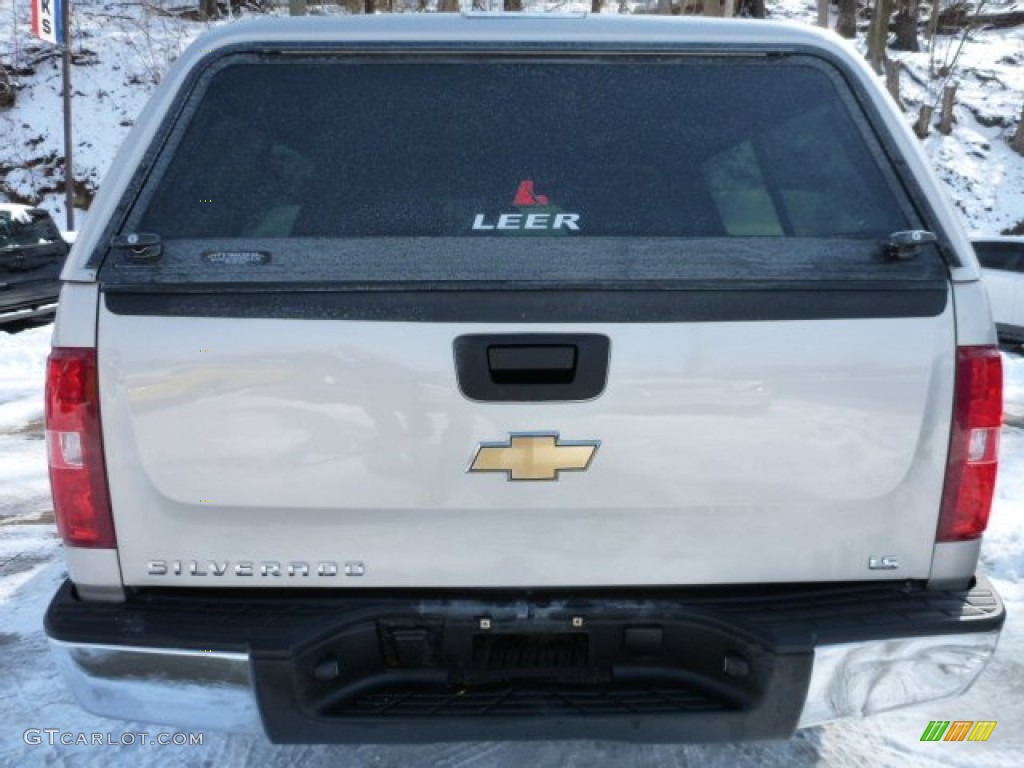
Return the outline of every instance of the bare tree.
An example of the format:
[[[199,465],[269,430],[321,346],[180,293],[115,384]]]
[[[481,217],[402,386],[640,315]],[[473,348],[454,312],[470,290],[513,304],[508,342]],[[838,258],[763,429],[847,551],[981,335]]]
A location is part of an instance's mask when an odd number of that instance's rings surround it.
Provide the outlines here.
[[[0,108],[9,108],[15,106],[17,92],[5,69],[4,64],[0,61]]]
[[[200,0],[200,14],[202,18],[207,19],[216,18],[220,16],[217,0]],[[290,4],[293,0],[289,0]]]
[[[890,19],[892,15],[893,0],[877,0],[868,33],[868,52],[867,57],[872,67],[878,74],[882,74],[884,69],[883,62],[885,61]]]
[[[837,33],[841,36],[848,39],[855,39],[857,31],[856,23],[856,19],[858,0],[838,0],[838,14],[836,28]]]
[[[523,10],[522,0],[503,0],[503,10],[509,12],[507,11],[517,12]]]
[[[1024,108],[1022,108],[1020,119],[1016,132],[1010,143],[1011,148],[1019,154],[1024,155]]]
[[[919,138],[924,139],[929,135],[931,122],[934,111],[934,106],[930,104],[923,104],[920,106],[919,117],[913,127],[915,133]]]
[[[818,26],[827,29],[829,24],[829,10],[830,0],[816,0],[817,6],[817,22]]]
[[[596,14],[601,12],[603,3],[602,0],[591,0],[591,12]]]
[[[737,0],[736,15],[757,18],[766,18],[766,11],[765,0]]]
[[[887,59],[884,63],[886,88],[896,104],[901,110],[905,109],[904,105],[901,98],[900,88],[902,65],[898,60],[891,60]]]
[[[939,126],[939,131],[945,135],[949,135],[952,131],[954,117],[953,112],[955,104],[956,84],[949,84],[943,90]]]
[[[932,0],[932,5],[926,29],[926,38],[929,43],[929,51],[933,51],[934,45],[933,41],[937,30],[941,7],[941,3],[937,0]]]
[[[365,14],[374,14],[376,11],[376,0],[363,0],[363,9]]]
[[[897,12],[895,18],[895,33],[896,37],[893,49],[916,52],[920,50],[917,31],[918,19],[918,0],[897,0]]]
[[[722,0],[704,0],[704,10],[703,15],[707,17],[720,17],[723,15]]]

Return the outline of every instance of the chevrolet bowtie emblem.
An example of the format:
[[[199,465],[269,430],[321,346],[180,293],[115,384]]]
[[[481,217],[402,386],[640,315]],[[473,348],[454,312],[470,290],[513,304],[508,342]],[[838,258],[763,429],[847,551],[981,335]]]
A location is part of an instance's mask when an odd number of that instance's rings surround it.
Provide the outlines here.
[[[560,441],[557,432],[536,434],[511,434],[508,443],[481,443],[469,468],[468,472],[506,472],[508,480],[557,480],[560,471],[582,471],[587,469],[601,443],[595,440],[587,441]]]

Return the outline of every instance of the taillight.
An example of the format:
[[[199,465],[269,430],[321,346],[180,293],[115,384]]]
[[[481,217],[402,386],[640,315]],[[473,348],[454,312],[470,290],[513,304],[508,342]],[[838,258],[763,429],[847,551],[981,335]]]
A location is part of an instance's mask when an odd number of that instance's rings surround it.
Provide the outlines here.
[[[988,523],[997,472],[999,437],[1002,420],[1002,365],[998,348],[991,346],[958,347],[952,433],[937,537],[938,541],[956,541],[976,538],[983,533]]]
[[[49,355],[46,388],[46,436],[50,479],[58,531],[68,547],[114,548],[116,544],[102,448],[96,350],[83,348],[56,348]]]

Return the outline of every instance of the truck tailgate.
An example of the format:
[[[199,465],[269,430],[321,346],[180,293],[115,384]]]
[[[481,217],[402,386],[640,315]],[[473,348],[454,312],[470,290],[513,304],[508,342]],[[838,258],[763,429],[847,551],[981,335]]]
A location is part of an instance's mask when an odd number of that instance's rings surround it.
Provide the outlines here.
[[[102,411],[107,440],[107,458],[123,576],[127,584],[426,586],[693,584],[927,576],[949,431],[951,312],[932,318],[760,322],[571,325],[558,330],[606,334],[612,343],[607,384],[602,396],[583,403],[474,403],[459,393],[452,344],[461,334],[551,330],[544,326],[245,319],[121,317],[105,311],[101,314]],[[587,472],[559,472],[558,482],[511,482],[501,473],[466,473],[479,444],[507,441],[511,433],[551,433],[566,441],[601,441]],[[870,570],[869,559],[896,557],[898,569]]]

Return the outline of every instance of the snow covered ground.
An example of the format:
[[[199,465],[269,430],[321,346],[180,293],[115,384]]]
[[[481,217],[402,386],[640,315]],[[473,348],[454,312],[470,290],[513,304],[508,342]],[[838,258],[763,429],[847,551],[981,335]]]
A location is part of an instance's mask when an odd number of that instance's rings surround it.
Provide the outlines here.
[[[0,334],[0,766],[15,765],[359,765],[518,766],[522,765],[795,766],[1019,766],[1024,739],[1024,424],[1006,426],[993,520],[983,548],[983,561],[1008,605],[1009,617],[996,658],[969,693],[957,700],[926,705],[904,712],[806,730],[786,743],[668,747],[600,743],[462,744],[422,747],[272,747],[260,738],[205,732],[203,746],[141,746],[67,746],[25,742],[25,730],[55,728],[67,733],[99,733],[120,741],[124,734],[164,732],[157,726],[103,720],[80,711],[60,681],[47,651],[41,624],[46,604],[63,577],[48,491],[42,435],[42,375],[50,330],[44,327],[12,336]],[[973,32],[964,49],[959,72],[960,100],[952,137],[934,133],[924,143],[972,230],[992,234],[1024,222],[1024,160],[1006,147],[1024,95],[1024,27],[1009,30]],[[76,177],[87,188],[97,187],[119,144],[152,87],[173,57],[207,25],[145,11],[144,4],[75,0]],[[26,34],[29,2],[0,0],[0,60],[14,69],[21,88],[16,109],[0,113],[0,197],[40,203],[63,221],[60,175],[59,61]],[[920,743],[920,734],[932,719],[997,720],[999,724],[987,743]],[[942,82],[927,78],[930,53],[899,54],[910,69],[903,86],[910,121],[922,100],[934,101]],[[1006,356],[1007,400],[1015,414],[1024,413],[1024,356]],[[768,2],[777,16],[807,19],[814,14],[811,0]],[[957,40],[941,37],[935,46],[940,63]],[[146,6],[168,9],[188,3],[154,0]]]
[[[0,766],[80,765],[85,766],[133,765],[264,766],[316,765],[403,766],[589,766],[593,765],[696,766],[865,766],[1019,766],[1024,742],[1024,448],[1024,427],[1005,427],[997,499],[983,551],[984,564],[1008,606],[1009,617],[996,656],[969,693],[954,701],[933,703],[897,713],[809,729],[787,742],[704,746],[643,746],[596,742],[482,743],[405,747],[276,747],[261,738],[206,731],[202,746],[142,746],[138,735],[134,745],[97,746],[49,744],[47,734],[37,734],[42,743],[26,743],[25,731],[52,728],[71,735],[101,733],[104,740],[120,742],[125,734],[147,733],[152,737],[175,730],[146,724],[110,721],[81,711],[63,685],[48,653],[41,624],[46,605],[64,575],[50,509],[41,426],[43,371],[50,330],[48,326],[13,335],[0,334]],[[989,743],[921,743],[920,737],[929,720],[998,720]],[[1005,357],[1008,401],[1024,409],[1024,356]]]
[[[936,126],[944,86],[956,86],[953,132],[947,137],[934,128],[922,144],[972,233],[993,235],[1024,224],[1024,158],[1012,151],[1008,144],[1024,102],[1024,24],[1010,29],[976,28],[963,39],[963,34],[937,35],[931,43],[920,37],[922,51],[914,53],[890,50],[887,55],[903,64],[900,95],[908,125],[915,121],[922,104],[934,106]],[[813,20],[814,6],[812,0],[783,0],[779,4],[767,2],[775,17],[803,21]],[[1024,10],[1024,3],[1014,0],[982,0],[983,10],[988,13]],[[865,22],[861,20],[857,45],[862,48]],[[951,71],[945,77],[941,74],[944,67]],[[832,24],[836,21],[833,5]]]

